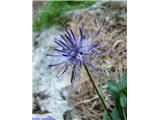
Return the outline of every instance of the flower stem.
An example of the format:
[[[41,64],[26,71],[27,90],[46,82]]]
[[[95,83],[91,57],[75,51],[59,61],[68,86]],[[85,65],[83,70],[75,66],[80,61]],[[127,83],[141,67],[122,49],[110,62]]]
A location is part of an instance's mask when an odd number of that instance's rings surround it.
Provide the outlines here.
[[[104,107],[110,119],[112,120],[111,114],[110,114],[108,109],[107,108],[103,98],[102,97],[99,92],[94,82],[88,69],[86,65],[84,65],[86,71],[90,79],[90,80],[93,85],[93,86],[95,89],[98,95],[100,100]]]
[[[123,108],[122,112],[123,110],[123,115],[125,120],[127,120],[126,113],[125,115],[125,110]]]

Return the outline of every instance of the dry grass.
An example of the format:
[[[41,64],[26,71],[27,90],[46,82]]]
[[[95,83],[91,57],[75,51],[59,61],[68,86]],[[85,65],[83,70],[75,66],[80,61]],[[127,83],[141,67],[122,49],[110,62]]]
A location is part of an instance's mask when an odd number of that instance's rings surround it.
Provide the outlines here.
[[[73,14],[73,19],[67,24],[79,34],[78,28],[82,20],[85,24],[84,28],[87,35],[90,31],[97,31],[100,26],[101,28],[101,32],[100,36],[96,38],[97,41],[101,41],[102,45],[101,49],[99,50],[104,50],[109,49],[113,51],[111,53],[107,53],[98,57],[94,59],[93,63],[94,65],[98,70],[99,71],[95,73],[95,72],[91,70],[91,72],[95,81],[96,85],[99,86],[99,77],[101,76],[103,79],[102,83],[102,87],[106,88],[107,86],[107,81],[110,79],[118,80],[119,75],[120,75],[125,71],[127,70],[127,47],[126,43],[127,39],[127,18],[126,3],[122,2],[110,2],[98,8],[97,13],[94,13],[89,10],[84,11],[80,14]],[[84,70],[81,70],[81,73],[78,80],[77,81],[78,85],[82,87],[81,88],[79,92],[75,92],[72,86],[68,87],[69,95],[68,99],[72,106],[73,105],[78,115],[80,120],[101,120],[102,118],[103,110],[103,106],[101,106],[100,102],[97,95]],[[104,91],[106,96],[107,94],[108,93]],[[110,74],[112,71],[112,75]]]

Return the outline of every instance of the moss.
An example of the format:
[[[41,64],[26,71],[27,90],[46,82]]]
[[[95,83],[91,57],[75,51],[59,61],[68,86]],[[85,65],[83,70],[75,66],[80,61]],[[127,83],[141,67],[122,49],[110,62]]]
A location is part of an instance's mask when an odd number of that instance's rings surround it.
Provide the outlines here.
[[[40,31],[45,28],[48,28],[54,25],[57,26],[65,26],[62,24],[64,24],[68,21],[69,21],[70,18],[64,15],[68,11],[84,8],[89,6],[95,3],[95,1],[60,1],[62,2],[58,1],[49,1],[47,6],[43,9],[41,14],[37,19],[33,21],[33,31]]]

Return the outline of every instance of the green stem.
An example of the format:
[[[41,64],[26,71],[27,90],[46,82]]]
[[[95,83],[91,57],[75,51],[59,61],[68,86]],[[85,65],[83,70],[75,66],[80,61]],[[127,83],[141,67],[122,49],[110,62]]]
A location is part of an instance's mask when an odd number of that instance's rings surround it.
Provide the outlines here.
[[[125,120],[127,120],[126,113],[125,115],[125,110],[123,108],[122,112],[123,110],[123,115]]]
[[[112,120],[111,114],[108,113],[110,113],[106,106],[105,102],[104,101],[97,88],[94,82],[88,69],[85,64],[84,66],[86,71],[89,77],[91,82],[93,85],[93,86],[95,89],[98,95],[100,100],[101,100],[101,102],[103,105],[107,113],[111,120]]]

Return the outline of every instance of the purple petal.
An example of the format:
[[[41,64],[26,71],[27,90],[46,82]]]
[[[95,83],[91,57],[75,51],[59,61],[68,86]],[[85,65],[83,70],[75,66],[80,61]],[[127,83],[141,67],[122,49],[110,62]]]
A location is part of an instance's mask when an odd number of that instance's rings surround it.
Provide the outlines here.
[[[95,39],[100,32],[100,28],[96,33],[91,39],[91,41]]]
[[[46,56],[54,56],[52,57],[57,56],[63,56],[61,54],[53,55],[54,54],[50,55],[52,54],[46,54]]]
[[[82,21],[81,25],[81,29],[83,32],[83,25],[84,25]]]
[[[83,35],[83,23],[82,21],[81,26],[79,29],[80,33],[80,40],[79,47],[83,46],[82,45]]]
[[[59,53],[66,54],[66,53],[70,53],[70,51],[69,50],[65,50],[64,48],[64,50],[60,50],[55,48],[56,49],[52,49],[55,51]]]
[[[113,51],[111,50],[105,50],[107,51],[103,51],[97,52],[93,54],[94,56],[106,53],[109,53]]]
[[[69,47],[71,46],[70,41],[67,40],[69,39],[67,39],[62,35],[60,35],[65,42]]]
[[[55,41],[53,41],[63,48],[67,48],[68,49],[69,48],[65,43],[60,40],[55,39]]]
[[[96,43],[89,48],[88,51],[89,51],[96,48],[100,45],[100,42],[98,42]]]
[[[53,50],[59,52],[65,52],[63,50],[55,49]]]
[[[82,21],[81,26],[79,29],[80,33],[80,38],[81,36],[80,40],[84,39],[83,38],[83,23]]]
[[[66,31],[69,37],[69,38],[73,40],[74,45],[76,45],[77,42],[76,40],[76,38],[72,30],[70,30],[70,32],[67,29],[64,30]],[[71,33],[70,33],[71,32]]]
[[[73,39],[76,41],[76,38],[71,28],[70,31]]]
[[[52,67],[60,65],[65,63],[67,61],[64,61],[56,64],[48,65],[48,67]]]
[[[72,39],[72,37],[68,30],[66,28],[65,30],[66,32],[70,39],[71,37]]]
[[[72,46],[74,46],[74,42],[73,42],[72,38],[71,38],[65,34],[65,36],[69,42],[70,42]]]
[[[80,34],[80,40],[79,47],[83,46],[82,45],[83,35],[82,31],[83,32],[81,28],[79,28]]]
[[[58,77],[63,75],[67,70],[68,69],[68,65],[67,64],[65,68],[59,75],[58,73]]]
[[[69,53],[63,53],[62,55],[66,57],[71,56],[71,53],[70,55],[71,52],[67,52]]]

